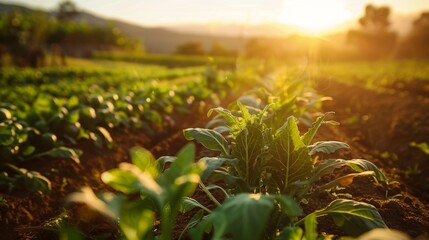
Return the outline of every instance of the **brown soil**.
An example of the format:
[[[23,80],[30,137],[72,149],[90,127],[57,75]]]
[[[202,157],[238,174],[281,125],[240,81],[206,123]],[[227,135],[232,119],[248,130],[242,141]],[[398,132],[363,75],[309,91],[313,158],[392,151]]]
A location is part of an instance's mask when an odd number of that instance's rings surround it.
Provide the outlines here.
[[[338,157],[346,159],[359,158],[370,160],[385,172],[390,182],[387,186],[375,183],[367,178],[356,179],[343,193],[349,193],[353,195],[353,199],[370,203],[376,207],[389,227],[403,231],[414,237],[429,232],[429,198],[428,194],[429,186],[428,164],[429,156],[417,149],[410,146],[410,142],[429,142],[429,98],[420,92],[416,95],[409,91],[387,91],[371,90],[356,86],[349,86],[330,80],[318,80],[317,89],[319,93],[333,98],[332,102],[327,102],[324,106],[324,111],[335,111],[334,119],[343,125],[337,126],[323,126],[318,137],[325,140],[337,140],[346,142],[350,145],[350,149],[339,153]]]
[[[324,105],[324,111],[337,111],[332,118],[342,123],[341,126],[323,126],[316,140],[337,140],[347,142],[352,149],[341,151],[335,155],[322,157],[337,157],[346,159],[363,158],[372,161],[386,173],[390,181],[389,185],[376,183],[369,178],[358,178],[345,190],[337,191],[339,198],[351,194],[355,200],[371,203],[377,208],[388,226],[405,232],[414,237],[429,231],[429,224],[429,178],[426,172],[429,168],[429,164],[425,164],[429,157],[418,150],[409,146],[410,141],[429,142],[429,111],[426,110],[429,102],[428,98],[421,94],[415,96],[408,92],[377,92],[362,88],[348,86],[332,81],[319,80],[317,88],[321,94],[333,97],[335,100]],[[74,223],[80,226],[89,237],[107,239],[118,239],[119,235],[116,225],[95,214],[91,214],[84,206],[76,205],[65,211],[64,200],[68,194],[78,190],[83,186],[90,186],[96,193],[107,189],[100,179],[100,173],[116,167],[120,162],[129,161],[129,149],[135,146],[140,146],[150,149],[156,157],[163,155],[173,155],[188,142],[182,136],[182,128],[203,126],[206,119],[205,114],[174,115],[175,124],[171,124],[151,137],[141,129],[116,129],[112,134],[115,144],[112,150],[101,150],[86,142],[80,142],[78,146],[84,151],[79,165],[65,159],[42,159],[25,167],[40,171],[52,181],[52,193],[48,195],[35,194],[31,195],[24,192],[15,192],[11,194],[0,194],[7,202],[0,204],[0,231],[3,239],[56,239],[58,234],[49,226],[66,212]],[[329,194],[322,194],[303,207],[306,213],[325,207],[335,197]],[[192,214],[180,215],[175,228],[175,239],[179,236]],[[328,232],[341,234],[328,219],[319,222],[319,230]],[[194,196],[210,208],[214,206],[201,191],[197,191]],[[79,214],[80,218],[73,217]]]

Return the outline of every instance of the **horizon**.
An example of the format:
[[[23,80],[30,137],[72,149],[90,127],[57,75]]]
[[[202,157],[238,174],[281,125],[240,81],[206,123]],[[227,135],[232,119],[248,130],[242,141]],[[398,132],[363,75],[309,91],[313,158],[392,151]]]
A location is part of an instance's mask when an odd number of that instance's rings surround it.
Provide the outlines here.
[[[327,0],[322,2],[317,0],[235,0],[234,2],[226,0],[213,1],[209,0],[190,0],[186,1],[174,0],[165,0],[161,2],[132,0],[111,0],[107,1],[99,0],[75,0],[74,2],[79,10],[102,17],[124,21],[133,24],[150,27],[174,27],[198,25],[209,25],[213,27],[229,25],[255,26],[279,24],[293,28],[299,33],[314,34],[332,33],[340,31],[342,25],[356,23],[358,18],[363,15],[365,5],[370,4],[377,6],[389,6],[391,10],[391,16],[416,16],[424,11],[429,11],[429,0],[375,0],[371,1],[361,0]],[[2,3],[20,5],[31,8],[52,11],[58,6],[61,0],[41,0],[35,3],[30,0],[18,0],[16,1],[1,1]]]

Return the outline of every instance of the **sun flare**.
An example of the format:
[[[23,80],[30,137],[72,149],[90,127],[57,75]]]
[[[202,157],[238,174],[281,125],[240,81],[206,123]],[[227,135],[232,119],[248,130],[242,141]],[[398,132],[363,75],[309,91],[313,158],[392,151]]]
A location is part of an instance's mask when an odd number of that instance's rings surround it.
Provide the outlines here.
[[[328,31],[345,21],[353,18],[351,12],[347,10],[347,6],[345,5],[345,1],[339,0],[284,0],[283,7],[283,11],[280,19],[283,23],[292,25],[304,32],[316,33],[320,33]]]

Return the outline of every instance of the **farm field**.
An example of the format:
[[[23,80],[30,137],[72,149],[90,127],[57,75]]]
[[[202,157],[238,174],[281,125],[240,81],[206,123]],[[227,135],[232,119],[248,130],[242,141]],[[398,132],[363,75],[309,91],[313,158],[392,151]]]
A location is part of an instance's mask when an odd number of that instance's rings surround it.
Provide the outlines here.
[[[320,240],[324,239],[363,240],[429,240],[429,49],[429,2],[417,0],[388,0],[371,3],[359,1],[282,0],[154,1],[98,1],[69,0],[41,1],[21,0],[0,4],[0,239],[128,240]]]

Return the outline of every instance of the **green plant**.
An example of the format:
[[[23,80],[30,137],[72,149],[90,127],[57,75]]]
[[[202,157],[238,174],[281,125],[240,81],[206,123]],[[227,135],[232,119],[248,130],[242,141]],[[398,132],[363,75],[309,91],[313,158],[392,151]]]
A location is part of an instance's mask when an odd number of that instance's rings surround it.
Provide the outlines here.
[[[176,217],[180,210],[185,197],[192,194],[200,179],[200,175],[205,166],[202,162],[198,163],[194,163],[195,153],[195,146],[191,144],[186,146],[178,153],[176,157],[162,157],[157,160],[145,149],[138,148],[131,151],[132,160],[133,164],[127,163],[121,163],[117,169],[113,169],[102,174],[102,180],[107,184],[116,190],[125,194],[140,194],[140,199],[136,200],[121,194],[114,195],[110,193],[102,194],[100,198],[96,197],[90,188],[84,188],[81,192],[72,194],[68,199],[75,202],[83,202],[116,221],[119,219],[119,225],[123,233],[127,239],[153,239],[153,226],[156,215],[160,217],[161,225],[161,230],[160,239],[171,239],[172,230]],[[166,164],[171,164],[166,170]]]
[[[23,163],[36,158],[47,157],[55,157],[68,158],[79,163],[79,156],[80,152],[77,150],[61,146],[57,144],[57,139],[56,135],[49,133],[41,133],[36,128],[30,127],[25,121],[19,121],[6,109],[0,109],[0,112],[6,113],[0,123],[0,188],[9,191],[15,188],[23,187],[31,192],[40,191],[45,192],[49,192],[51,188],[49,180],[38,172],[18,167]]]
[[[388,181],[383,173],[371,162],[361,159],[346,160],[340,159],[327,160],[316,164],[310,156],[320,153],[331,153],[342,148],[348,148],[347,144],[335,141],[323,141],[311,144],[313,138],[319,128],[324,122],[326,114],[319,117],[305,134],[300,134],[295,117],[289,117],[283,125],[277,129],[272,127],[269,111],[272,105],[268,105],[261,110],[251,113],[248,108],[241,103],[236,102],[240,111],[235,114],[226,109],[218,108],[213,109],[223,116],[226,122],[226,128],[223,133],[230,133],[228,140],[221,134],[215,130],[198,128],[184,129],[184,135],[189,140],[195,140],[211,150],[220,152],[217,162],[202,159],[208,166],[204,174],[211,177],[202,178],[202,180],[210,179],[214,181],[221,179],[225,183],[224,187],[218,186],[229,197],[245,192],[275,196],[285,194],[300,202],[308,198],[315,197],[318,192],[332,189],[338,186],[347,186],[358,176],[372,176],[379,181]],[[368,204],[347,200],[339,200],[331,203],[327,208],[315,212],[297,222],[292,219],[285,218],[281,211],[275,211],[271,218],[275,222],[269,226],[276,226],[263,235],[268,238],[274,238],[280,229],[277,227],[287,224],[297,225],[324,215],[333,217],[337,225],[349,234],[354,235],[364,232],[376,227],[385,227],[384,222],[374,207]],[[318,180],[325,175],[331,174],[340,167],[348,167],[356,172],[337,177],[324,185],[317,184]],[[360,213],[355,215],[353,207],[360,207]],[[353,230],[348,224],[359,223]],[[214,236],[218,234],[215,227]]]

